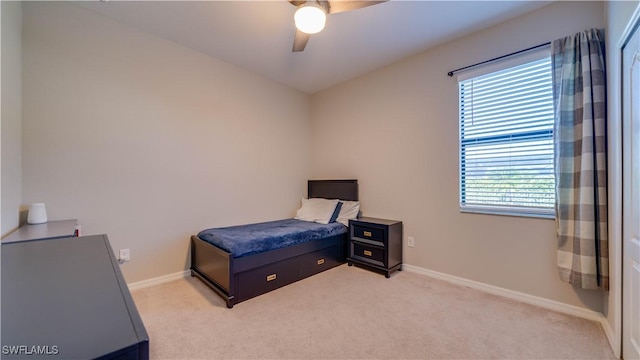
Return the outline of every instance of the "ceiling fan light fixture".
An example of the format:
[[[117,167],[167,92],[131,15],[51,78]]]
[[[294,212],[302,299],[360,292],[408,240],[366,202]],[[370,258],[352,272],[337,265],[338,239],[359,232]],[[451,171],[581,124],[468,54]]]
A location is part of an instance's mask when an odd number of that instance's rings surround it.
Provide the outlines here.
[[[296,28],[300,31],[309,34],[314,34],[322,31],[325,25],[326,21],[326,14],[324,10],[318,6],[312,5],[304,5],[297,9],[294,15],[294,19]]]

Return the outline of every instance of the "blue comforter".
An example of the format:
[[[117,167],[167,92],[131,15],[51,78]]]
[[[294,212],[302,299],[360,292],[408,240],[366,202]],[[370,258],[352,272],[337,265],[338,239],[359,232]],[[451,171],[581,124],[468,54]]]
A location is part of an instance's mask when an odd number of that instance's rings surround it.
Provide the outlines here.
[[[346,233],[348,228],[337,222],[325,225],[317,223],[292,219],[274,221],[221,228],[214,228],[201,231],[197,236],[202,239],[232,254],[236,258],[286,247],[318,239],[326,238]]]

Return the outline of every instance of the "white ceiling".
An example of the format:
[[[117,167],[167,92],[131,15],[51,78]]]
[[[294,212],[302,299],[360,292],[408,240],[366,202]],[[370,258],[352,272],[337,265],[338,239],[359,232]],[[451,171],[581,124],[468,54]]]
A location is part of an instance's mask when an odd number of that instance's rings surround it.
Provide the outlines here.
[[[112,1],[107,2],[89,1],[74,2],[80,6],[98,12],[112,19],[236,65],[307,93],[314,93],[440,44],[518,16],[546,5],[553,1],[403,1],[396,0],[348,12],[329,15],[325,30],[312,36],[303,52],[295,53],[291,51],[295,29],[293,22],[295,7],[284,0],[226,1]]]

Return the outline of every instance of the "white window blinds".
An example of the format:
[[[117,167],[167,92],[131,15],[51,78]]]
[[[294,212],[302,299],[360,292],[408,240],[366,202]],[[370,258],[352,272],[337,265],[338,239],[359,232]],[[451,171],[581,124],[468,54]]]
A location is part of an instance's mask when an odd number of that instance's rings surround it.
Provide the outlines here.
[[[510,214],[552,215],[555,201],[554,188],[553,109],[551,60],[549,56],[540,59],[479,76],[465,79],[459,82],[460,146],[460,205],[462,211],[483,211]]]

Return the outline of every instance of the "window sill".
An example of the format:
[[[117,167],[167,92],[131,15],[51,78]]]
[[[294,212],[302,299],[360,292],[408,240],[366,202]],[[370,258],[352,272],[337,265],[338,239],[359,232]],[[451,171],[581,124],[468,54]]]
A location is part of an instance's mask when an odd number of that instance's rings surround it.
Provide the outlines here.
[[[460,213],[473,213],[489,215],[510,216],[520,217],[539,218],[553,220],[555,220],[555,212],[552,212],[540,211],[541,212],[524,210],[520,211],[515,211],[512,209],[504,209],[496,207],[464,206],[466,207],[460,207]]]

